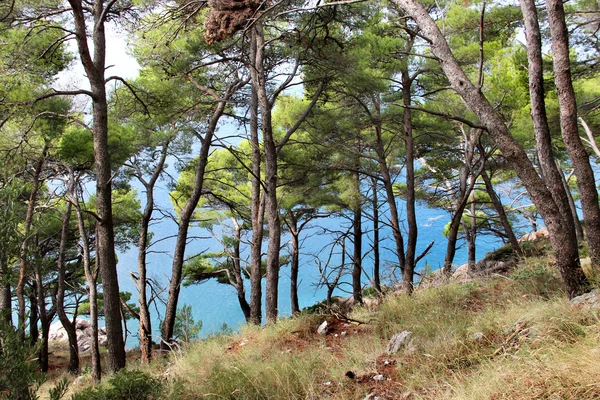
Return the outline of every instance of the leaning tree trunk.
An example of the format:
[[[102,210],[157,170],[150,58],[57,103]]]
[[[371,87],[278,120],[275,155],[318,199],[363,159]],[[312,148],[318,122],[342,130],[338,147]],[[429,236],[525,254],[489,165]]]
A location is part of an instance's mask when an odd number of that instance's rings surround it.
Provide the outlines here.
[[[195,176],[194,185],[189,198],[185,206],[181,210],[177,237],[174,251],[170,284],[169,291],[164,320],[162,326],[162,340],[161,347],[170,344],[172,340],[178,301],[182,280],[183,265],[188,236],[188,232],[192,217],[202,194],[206,166],[213,137],[220,119],[224,112],[226,104],[235,90],[237,83],[230,85],[227,91],[222,98],[216,98],[217,105],[211,117],[205,134],[201,142],[201,147],[195,171]]]
[[[518,256],[523,256],[522,250],[510,223],[508,217],[500,200],[494,189],[492,184],[490,178],[485,170],[482,170],[481,176],[484,182],[486,190],[497,213],[506,235],[513,250]]]
[[[250,304],[247,302],[246,297],[241,265],[241,253],[240,249],[241,235],[241,227],[233,217],[232,221],[235,228],[235,238],[234,251],[232,259],[233,268],[233,272],[235,280],[234,284],[237,294],[239,303],[245,318],[246,322],[250,322],[251,312]]]
[[[568,37],[568,32],[565,20],[564,2],[556,0],[547,0],[546,6],[552,41],[552,54],[554,70],[554,80],[557,91],[559,104],[562,136],[573,165],[581,198],[581,202],[590,254],[594,268],[600,269],[600,208],[594,173],[591,167],[588,154],[582,142],[578,132],[576,99],[571,76]]]
[[[423,6],[415,0],[392,0],[394,4],[405,10],[416,22],[425,36],[429,39],[432,52],[439,60],[441,66],[453,89],[459,94],[488,130],[491,138],[520,178],[547,225],[552,243],[556,256],[557,267],[560,271],[567,294],[571,298],[585,292],[589,287],[589,283],[580,265],[578,252],[573,252],[571,243],[577,239],[570,234],[560,215],[560,211],[544,183],[537,174],[527,155],[512,136],[504,122],[494,108],[468,78],[454,57],[450,48],[439,28]]]

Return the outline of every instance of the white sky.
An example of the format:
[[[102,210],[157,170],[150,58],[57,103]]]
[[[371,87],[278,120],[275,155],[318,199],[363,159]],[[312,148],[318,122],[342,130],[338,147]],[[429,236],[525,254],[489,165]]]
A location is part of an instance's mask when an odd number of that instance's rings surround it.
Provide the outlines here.
[[[114,24],[110,23],[106,27],[106,40],[107,44],[106,59],[106,76],[119,76],[125,79],[134,79],[138,74],[140,67],[135,59],[127,53],[128,46],[125,34],[116,30]],[[85,75],[83,67],[77,55],[77,47],[75,39],[68,42],[68,47],[75,57],[74,61],[68,70],[61,72],[58,76],[54,86],[58,90],[66,90],[89,89],[89,83]],[[90,49],[93,45],[90,40]]]

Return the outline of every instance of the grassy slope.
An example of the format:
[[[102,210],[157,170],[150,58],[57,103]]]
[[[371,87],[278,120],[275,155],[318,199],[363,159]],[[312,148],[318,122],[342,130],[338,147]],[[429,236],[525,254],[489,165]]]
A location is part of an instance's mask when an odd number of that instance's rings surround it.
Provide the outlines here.
[[[166,382],[166,392],[160,398],[185,399],[211,398],[218,399],[363,399],[370,394],[385,399],[585,399],[600,398],[600,330],[599,312],[571,307],[560,289],[560,282],[556,275],[545,267],[546,259],[528,259],[511,276],[418,290],[412,299],[402,295],[391,296],[376,310],[357,309],[352,315],[353,319],[368,322],[360,325],[334,321],[332,317],[309,315],[280,321],[277,325],[265,328],[245,327],[239,335],[215,337],[189,345],[185,350],[141,368]],[[411,351],[402,350],[391,357],[384,354],[389,337],[404,330],[413,331],[416,347]],[[316,329],[325,317],[333,323],[333,331],[325,337],[316,334]],[[382,373],[388,380],[376,381],[371,378]],[[345,376],[348,370],[355,374],[354,380]],[[482,332],[484,336],[478,340],[473,335]]]

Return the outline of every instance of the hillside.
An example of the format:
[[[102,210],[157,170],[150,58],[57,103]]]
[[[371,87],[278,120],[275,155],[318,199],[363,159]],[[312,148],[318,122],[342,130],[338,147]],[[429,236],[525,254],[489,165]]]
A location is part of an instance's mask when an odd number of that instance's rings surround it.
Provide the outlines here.
[[[348,319],[338,315],[308,315],[282,320],[275,326],[264,328],[246,327],[237,335],[221,335],[191,344],[148,366],[130,363],[129,371],[141,368],[141,372],[120,374],[116,380],[118,397],[106,395],[110,382],[101,390],[85,389],[89,376],[71,385],[70,392],[79,391],[77,398],[259,399],[589,399],[600,398],[600,385],[597,378],[600,372],[600,322],[598,309],[569,303],[562,291],[560,281],[545,259],[531,258],[522,262],[509,275],[419,289],[412,298],[402,295],[389,295],[380,307],[371,309],[361,308],[354,310]],[[403,331],[413,332],[409,342],[394,354],[385,353],[389,338]],[[325,320],[329,322],[326,334],[317,333],[317,329]]]

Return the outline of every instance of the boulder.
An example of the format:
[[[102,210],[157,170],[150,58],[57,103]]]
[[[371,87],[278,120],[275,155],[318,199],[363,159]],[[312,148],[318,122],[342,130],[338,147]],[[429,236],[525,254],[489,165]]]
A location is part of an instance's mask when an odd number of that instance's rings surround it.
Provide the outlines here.
[[[525,235],[519,239],[519,242],[533,241],[537,241],[542,239],[549,238],[549,234],[548,229],[544,227],[544,228],[541,229],[537,231],[535,231]]]
[[[328,323],[329,322],[325,321],[318,327],[317,332],[318,334],[323,336],[327,334],[328,330]]]
[[[574,306],[585,307],[593,309],[597,309],[600,308],[600,294],[597,288],[592,291],[576,297],[570,300],[570,304]]]
[[[91,341],[92,334],[92,330],[90,321],[78,318],[77,318],[75,322],[78,345],[80,352],[88,351],[91,347],[92,339]],[[63,344],[68,342],[68,337],[65,330],[60,322],[56,322],[51,325],[49,332],[49,341]],[[98,328],[98,341],[100,346],[107,346],[106,328]]]
[[[413,333],[409,331],[404,331],[394,335],[390,340],[386,349],[386,354],[391,355],[397,353],[401,348],[406,347],[410,348],[414,346],[411,340]]]

